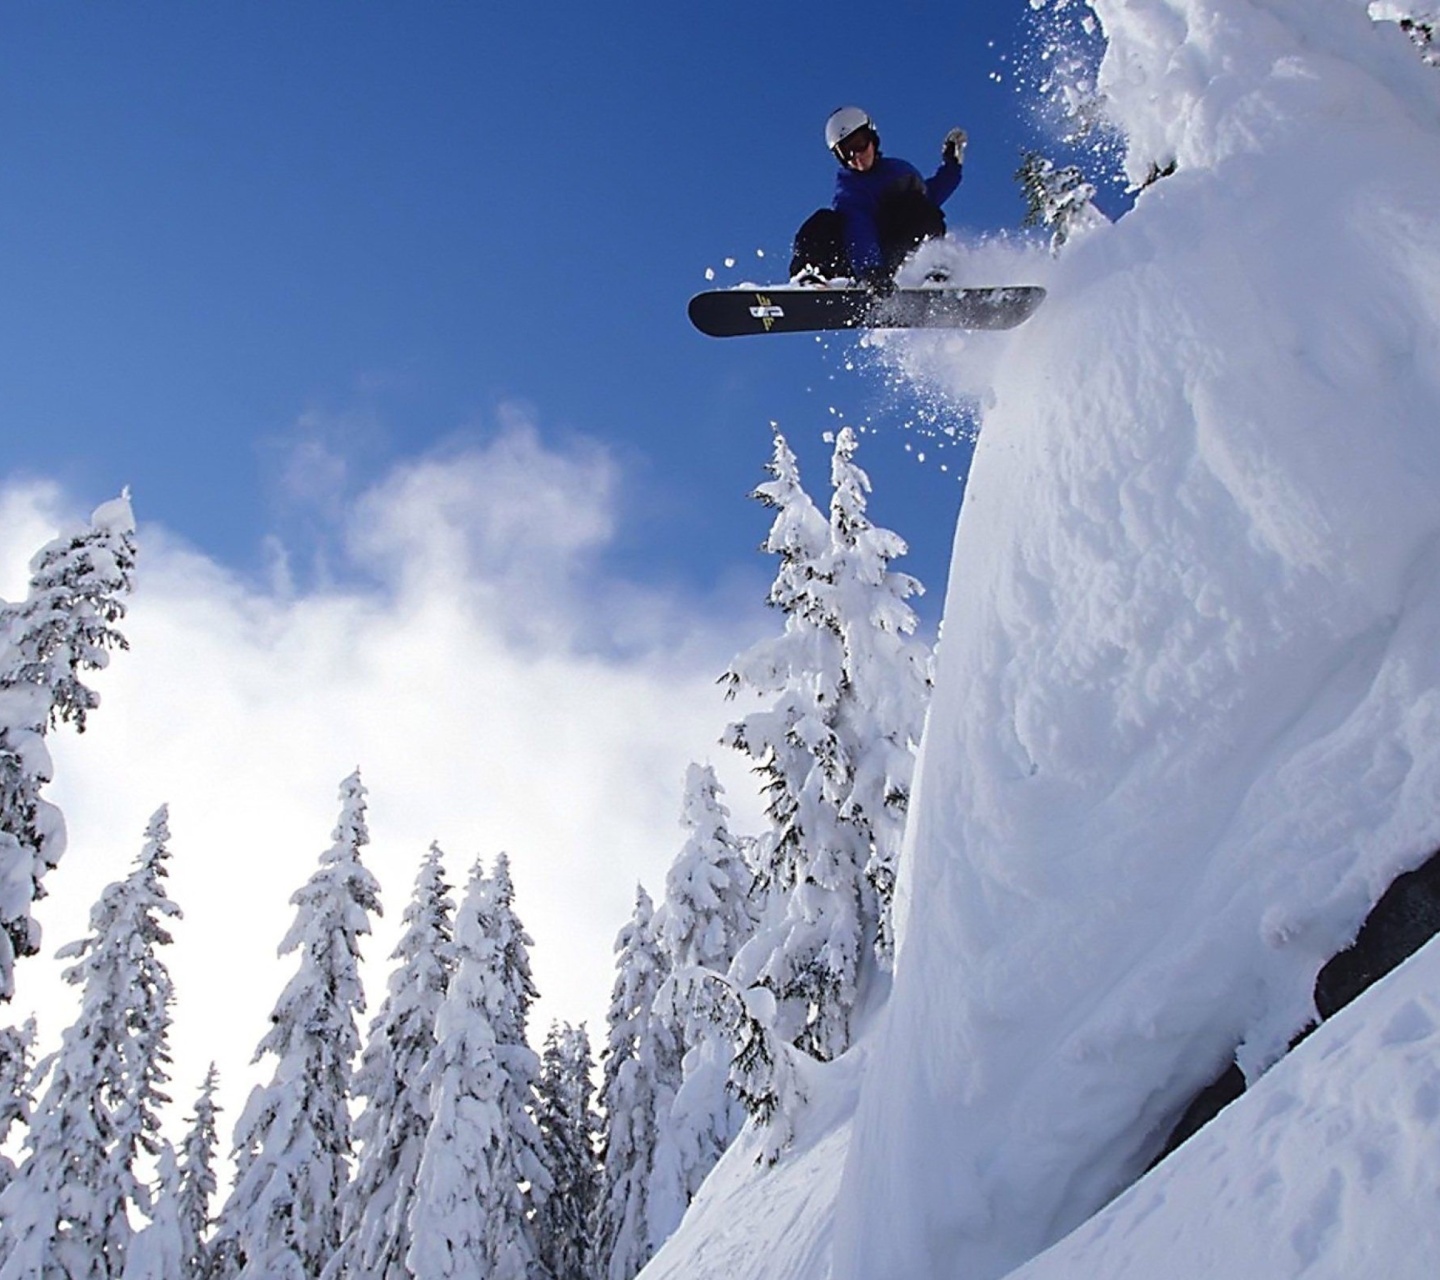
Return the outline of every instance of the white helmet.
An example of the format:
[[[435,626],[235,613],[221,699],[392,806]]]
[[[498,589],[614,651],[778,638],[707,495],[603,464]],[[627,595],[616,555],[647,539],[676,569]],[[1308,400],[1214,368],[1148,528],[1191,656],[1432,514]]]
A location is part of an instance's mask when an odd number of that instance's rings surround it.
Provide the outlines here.
[[[874,132],[874,126],[867,112],[857,106],[843,106],[832,113],[827,120],[825,127],[825,139],[827,147],[841,159],[838,149],[843,141],[858,131],[867,128]]]

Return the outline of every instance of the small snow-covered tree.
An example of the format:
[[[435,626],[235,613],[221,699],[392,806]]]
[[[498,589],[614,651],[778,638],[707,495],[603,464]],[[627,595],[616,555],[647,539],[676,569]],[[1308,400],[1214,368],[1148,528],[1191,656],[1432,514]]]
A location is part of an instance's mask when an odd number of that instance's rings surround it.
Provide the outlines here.
[[[642,886],[638,886],[633,916],[616,938],[616,975],[608,1017],[607,1045],[602,1054],[603,1076],[601,1103],[604,1119],[601,1194],[596,1219],[597,1275],[606,1280],[631,1280],[651,1257],[678,1220],[674,1205],[653,1202],[654,1170],[660,1123],[669,1115],[681,1078],[680,1048],[671,1028],[654,1014],[655,998],[668,973],[665,954],[655,934],[653,902]]]
[[[1107,221],[1094,204],[1096,187],[1085,179],[1078,165],[1059,166],[1038,152],[1030,151],[1023,155],[1021,165],[1014,176],[1026,201],[1026,212],[1022,225],[1047,227],[1050,231],[1051,254],[1056,254],[1078,232],[1103,224]]]
[[[36,1024],[33,1016],[20,1028],[11,1027],[0,1030],[0,1147],[7,1142],[16,1123],[29,1124],[34,1100],[31,1088],[32,1059],[36,1033]],[[0,1152],[0,1192],[9,1184],[16,1171],[13,1160]],[[0,1261],[3,1261],[3,1233],[0,1233]]]
[[[712,767],[692,763],[686,771],[680,825],[690,834],[667,872],[665,900],[655,917],[655,929],[675,971],[697,966],[723,973],[754,927],[750,905],[755,876],[746,862],[740,841],[728,830],[729,811],[723,801],[724,791]]]
[[[128,647],[117,625],[124,615],[123,596],[130,590],[135,559],[134,522],[127,495],[96,509],[86,528],[56,538],[32,559],[28,596],[22,604],[0,607],[0,1001],[13,997],[15,958],[38,953],[41,935],[30,908],[44,894],[43,877],[57,864],[65,845],[64,821],[58,809],[40,794],[54,773],[44,736],[57,722],[71,722],[82,732],[99,696],[82,682],[80,673],[106,667],[111,649]]]
[[[198,1274],[186,1261],[180,1215],[180,1173],[174,1149],[167,1143],[163,1143],[159,1154],[157,1186],[150,1220],[134,1237],[127,1252],[121,1280],[190,1280]]]
[[[550,1280],[593,1280],[595,1275],[591,1226],[599,1196],[599,1168],[595,1144],[601,1123],[592,1106],[593,1058],[586,1028],[552,1024],[544,1044],[537,1095],[536,1118],[552,1189],[535,1216],[541,1264]]]
[[[682,1079],[668,1116],[660,1117],[652,1198],[682,1212],[739,1130],[744,1112],[726,1084],[732,1053],[729,1019],[720,1018],[705,978],[725,973],[755,927],[750,904],[755,877],[744,856],[740,841],[730,833],[723,791],[712,767],[692,764],[686,774],[681,823],[690,834],[667,874],[665,901],[655,916],[655,928],[665,952],[668,975],[655,996],[654,1016],[670,1027],[670,1037],[682,1053]]]
[[[166,922],[180,912],[164,891],[169,833],[163,806],[147,825],[145,847],[129,877],[105,888],[90,915],[90,934],[58,953],[76,961],[63,976],[82,991],[78,1018],[64,1033],[60,1050],[45,1064],[48,1081],[31,1124],[26,1160],[0,1198],[0,1218],[6,1242],[3,1280],[55,1276],[75,1280],[108,1280],[121,1275],[131,1235],[130,1210],[150,1211],[149,1191],[135,1174],[138,1156],[158,1153],[159,1108],[164,1104],[172,985],[157,949],[171,941]]]
[[[777,1005],[769,988],[758,984],[742,990],[726,976],[705,973],[694,998],[710,1002],[712,1022],[727,1029],[735,1050],[727,1082],[745,1111],[763,1128],[765,1137],[760,1146],[759,1161],[773,1164],[792,1141],[795,1119],[807,1099],[801,1081],[802,1053],[775,1031]]]
[[[538,995],[533,979],[528,950],[534,944],[514,910],[514,890],[508,854],[502,852],[498,856],[492,873],[486,925],[496,940],[500,957],[500,978],[505,998],[499,1011],[504,1021],[496,1027],[502,1044],[525,1045],[529,1010]],[[538,1058],[534,1066],[538,1072]]]
[[[309,1280],[318,1275],[340,1242],[340,1197],[348,1178],[351,1137],[349,1106],[353,1064],[360,1044],[356,1018],[365,1008],[358,967],[360,938],[370,932],[370,913],[380,913],[378,885],[359,857],[369,838],[365,820],[365,790],[356,771],[340,785],[341,811],[330,848],[321,855],[320,867],[292,897],[296,918],[280,947],[280,954],[300,953],[299,967],[271,1014],[271,1028],[257,1048],[255,1062],[272,1055],[276,1061],[271,1083],[254,1089],[235,1129],[236,1182],[219,1217],[212,1248],[212,1275],[259,1280]]]
[[[431,1116],[429,1092],[423,1083],[436,1047],[436,1022],[455,964],[453,934],[454,908],[439,846],[432,844],[417,876],[402,935],[390,959],[397,963],[389,978],[386,998],[372,1023],[361,1062],[354,1079],[354,1094],[365,1106],[354,1126],[359,1155],[355,1176],[343,1194],[344,1240],[324,1274],[377,1280],[407,1280],[411,1273],[404,1264],[410,1241],[410,1213]]]
[[[168,1143],[161,1144],[156,1188],[150,1222],[136,1235],[127,1254],[122,1280],[199,1280],[208,1273],[209,1259],[205,1236],[210,1222],[209,1209],[217,1184],[213,1166],[218,1140],[216,1123],[218,1075],[213,1062],[207,1072],[179,1153]]]
[[[852,1018],[875,961],[887,965],[890,951],[889,911],[895,860],[928,690],[929,653],[913,635],[917,621],[906,600],[921,589],[915,580],[888,567],[907,548],[897,535],[872,525],[865,514],[869,480],[853,460],[858,442],[848,427],[837,435],[832,471],[834,494],[822,546],[809,539],[808,559],[800,566],[781,538],[783,508],[767,545],[781,554],[780,574],[770,597],[786,614],[784,633],[739,656],[725,677],[732,691],[747,688],[774,701],[731,726],[725,740],[750,755],[769,795],[770,829],[761,844],[761,874],[768,889],[758,930],[737,956],[730,975],[737,990],[766,986],[778,1001],[773,1033],[823,1061],[839,1056],[852,1042]],[[788,504],[804,513],[800,496],[792,493]]]
[[[529,976],[528,938],[515,914],[507,859],[502,855],[491,878],[477,862],[455,921],[456,968],[436,1020],[436,1048],[420,1084],[428,1090],[431,1120],[421,1157],[410,1218],[410,1242],[405,1263],[416,1280],[529,1280],[541,1273],[534,1227],[535,1202],[549,1194],[550,1185],[532,1112],[540,1063],[524,1041],[526,1011],[536,994]]]
[[[218,1143],[217,1116],[220,1109],[216,1100],[219,1081],[216,1065],[211,1063],[198,1097],[177,1160],[176,1201],[175,1214],[180,1241],[180,1252],[183,1274],[188,1277],[200,1277],[208,1271],[209,1255],[206,1238],[210,1224],[210,1209],[217,1187],[214,1161]]]

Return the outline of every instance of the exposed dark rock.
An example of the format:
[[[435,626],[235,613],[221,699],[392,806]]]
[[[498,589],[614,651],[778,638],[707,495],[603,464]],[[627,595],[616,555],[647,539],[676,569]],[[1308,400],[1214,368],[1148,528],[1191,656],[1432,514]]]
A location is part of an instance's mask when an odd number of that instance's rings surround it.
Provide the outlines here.
[[[1313,991],[1316,1008],[1322,1021],[1330,1017],[1440,933],[1440,851],[1420,867],[1396,878],[1370,912],[1351,946],[1333,956],[1321,969]],[[1233,1061],[1217,1078],[1198,1092],[1191,1100],[1150,1167],[1155,1166],[1245,1091],[1244,1075]],[[1299,1034],[1291,1044],[1292,1049],[1314,1029],[1314,1023]]]
[[[1151,1164],[1152,1168],[1212,1119],[1222,1109],[1241,1095],[1245,1089],[1244,1074],[1236,1063],[1232,1062],[1219,1076],[1195,1095],[1168,1137],[1164,1147]]]
[[[1397,878],[1373,908],[1352,945],[1332,958],[1318,973],[1314,994],[1316,1007],[1322,1020],[1328,1018],[1405,960],[1440,931],[1440,852],[1420,867]]]

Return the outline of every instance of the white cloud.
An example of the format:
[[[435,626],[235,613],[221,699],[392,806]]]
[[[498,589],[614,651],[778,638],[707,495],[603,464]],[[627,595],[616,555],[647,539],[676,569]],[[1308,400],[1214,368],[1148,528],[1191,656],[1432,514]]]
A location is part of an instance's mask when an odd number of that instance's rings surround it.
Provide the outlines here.
[[[614,534],[614,506],[618,477],[609,456],[594,443],[582,442],[563,453],[547,449],[528,420],[510,410],[504,431],[483,447],[437,455],[397,469],[356,503],[347,523],[350,558],[381,576],[403,598],[423,599],[460,590],[509,634],[565,644],[585,617],[574,606],[597,556]]]
[[[58,485],[48,481],[31,481],[27,483],[0,489],[0,598],[17,599],[23,596],[28,578],[28,566],[31,556],[54,535],[57,527],[75,517],[66,515],[66,503]]]
[[[374,580],[295,593],[249,584],[144,519],[144,493],[134,495],[141,522],[141,572],[124,629],[133,647],[95,680],[104,700],[82,738],[62,728],[52,738],[58,778],[50,793],[66,812],[71,842],[41,909],[47,955],[22,964],[16,1012],[39,1002],[42,1041],[52,1044],[74,1008],[49,954],[85,931],[87,910],[102,886],[129,869],[149,815],[162,801],[171,804],[173,895],[186,914],[169,957],[179,990],[175,1030],[177,1111],[187,1107],[211,1057],[221,1064],[231,1124],[255,1072],[245,1066],[293,961],[274,954],[290,918],[289,896],[311,873],[336,821],[338,783],[358,763],[370,793],[370,865],[383,882],[387,915],[367,951],[371,1013],[381,1001],[387,959],[421,854],[437,838],[458,883],[476,858],[509,851],[542,997],[536,1030],[553,1016],[588,1020],[598,1046],[611,978],[611,940],[630,912],[637,877],[657,894],[682,836],[677,821],[683,770],[691,759],[710,759],[726,771],[740,827],[753,826],[758,808],[743,762],[713,744],[730,715],[714,679],[759,625],[758,610],[740,622],[605,575],[599,555],[615,531],[616,466],[593,443],[554,451],[525,422],[511,420],[490,444],[401,466],[343,510],[353,567],[369,567]],[[17,592],[23,564],[53,528],[62,500],[52,485],[0,491],[0,569]]]

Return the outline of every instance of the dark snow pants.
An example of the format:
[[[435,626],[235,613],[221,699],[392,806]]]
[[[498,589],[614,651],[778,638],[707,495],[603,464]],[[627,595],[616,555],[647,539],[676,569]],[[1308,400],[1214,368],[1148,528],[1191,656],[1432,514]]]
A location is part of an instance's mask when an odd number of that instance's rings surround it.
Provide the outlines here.
[[[906,256],[925,240],[945,235],[946,225],[942,211],[921,192],[908,190],[899,192],[881,202],[876,214],[876,231],[883,261],[883,277],[889,280]],[[827,278],[856,276],[848,250],[844,215],[833,208],[823,208],[811,215],[796,234],[789,274],[794,277],[807,267],[814,268]]]

